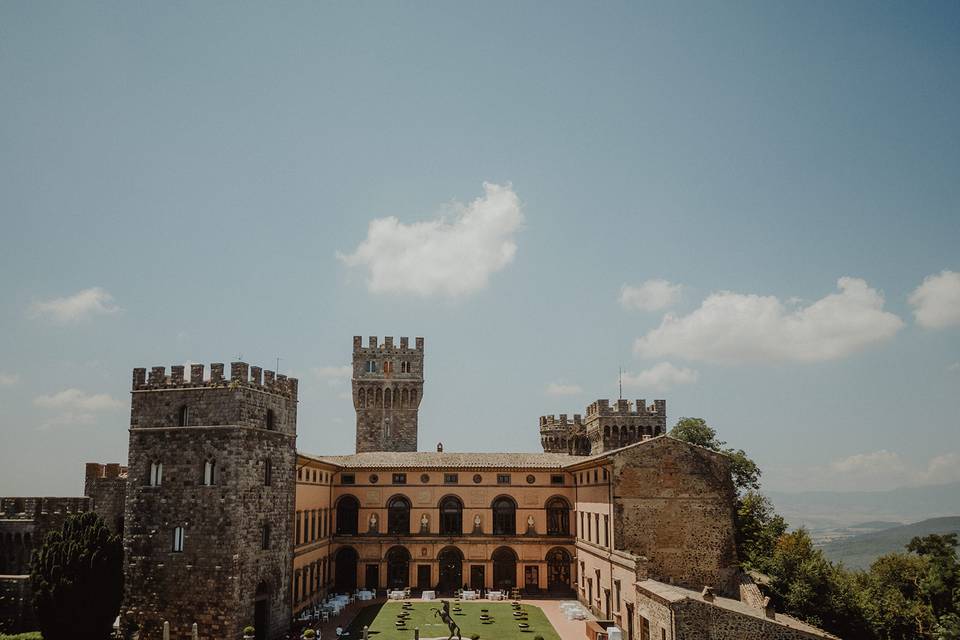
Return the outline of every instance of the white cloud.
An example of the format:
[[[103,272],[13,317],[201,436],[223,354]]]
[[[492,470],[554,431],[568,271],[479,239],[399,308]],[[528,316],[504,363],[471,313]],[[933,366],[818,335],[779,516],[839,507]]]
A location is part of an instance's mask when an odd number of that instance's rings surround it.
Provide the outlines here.
[[[553,396],[568,396],[581,394],[583,390],[579,385],[556,382],[554,382],[547,384],[545,391],[546,395]]]
[[[335,379],[350,378],[352,377],[353,369],[351,365],[343,365],[341,366],[322,366],[313,368],[313,373],[317,376],[324,379]]]
[[[921,285],[914,290],[907,300],[914,309],[913,314],[918,325],[927,328],[943,328],[953,326],[960,326],[960,273],[944,270],[940,274],[927,276]]]
[[[337,253],[337,257],[347,266],[366,268],[368,289],[373,293],[411,293],[423,296],[437,295],[455,297],[471,293],[484,288],[492,274],[505,268],[513,259],[517,249],[515,237],[523,222],[520,200],[509,185],[503,186],[484,182],[484,195],[467,205],[455,203],[453,217],[406,224],[392,216],[372,220],[369,225],[367,236],[351,254]]]
[[[98,412],[117,410],[125,405],[108,394],[92,394],[73,388],[54,393],[36,396],[33,400],[35,406],[48,409],[57,409],[59,413],[40,424],[40,430],[46,430],[54,427],[92,424],[95,420],[94,414]]]
[[[682,288],[682,285],[672,283],[663,279],[650,279],[637,286],[625,284],[621,287],[619,302],[625,309],[636,309],[644,311],[656,311],[668,308],[674,305],[679,299]]]
[[[69,296],[34,302],[30,307],[30,315],[34,317],[40,317],[59,324],[66,324],[79,321],[93,316],[114,313],[121,309],[113,303],[113,297],[100,287],[92,287],[78,292]]]
[[[642,389],[650,389],[658,391],[665,391],[677,385],[696,383],[700,375],[696,370],[678,367],[668,362],[661,362],[649,368],[638,373],[624,372],[622,378],[623,387]]]
[[[947,366],[947,371],[950,372],[960,372],[960,362],[954,362]]]
[[[914,465],[907,462],[898,453],[885,450],[860,453],[832,461],[826,469],[818,469],[813,473],[833,485],[856,489],[886,489],[902,486],[922,486],[960,481],[960,454],[953,452],[944,453],[933,457],[924,464]]]
[[[75,388],[71,388],[52,394],[36,396],[33,401],[36,406],[48,408],[55,408],[74,409],[86,411],[100,411],[121,408],[124,404],[107,394],[90,394]]]
[[[353,369],[351,365],[344,365],[340,366],[327,366],[313,367],[312,372],[319,378],[326,381],[327,386],[335,388],[341,386],[352,377]]]
[[[798,309],[790,309],[774,296],[762,296],[724,291],[712,294],[694,311],[685,317],[667,313],[660,325],[635,341],[634,352],[637,356],[650,358],[679,357],[691,360],[724,363],[755,363],[780,361],[813,362],[837,359],[893,337],[904,323],[898,316],[883,310],[883,295],[859,278],[843,277],[837,281],[839,291]]]
[[[0,386],[10,386],[18,383],[20,378],[18,374],[14,373],[10,373],[0,372]]]

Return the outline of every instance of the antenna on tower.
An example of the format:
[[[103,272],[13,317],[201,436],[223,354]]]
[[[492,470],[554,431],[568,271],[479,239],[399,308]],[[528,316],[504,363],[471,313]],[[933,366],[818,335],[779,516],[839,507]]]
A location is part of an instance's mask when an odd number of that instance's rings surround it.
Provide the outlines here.
[[[280,370],[279,366],[279,363],[281,359],[280,357],[276,357],[276,366],[275,370],[278,375]]]
[[[622,385],[622,367],[618,367],[618,371],[619,395],[619,399],[623,400]]]

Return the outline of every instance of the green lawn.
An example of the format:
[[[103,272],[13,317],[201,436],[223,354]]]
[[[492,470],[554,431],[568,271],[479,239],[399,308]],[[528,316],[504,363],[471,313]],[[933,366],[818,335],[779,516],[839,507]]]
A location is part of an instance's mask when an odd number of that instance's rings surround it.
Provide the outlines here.
[[[560,640],[559,636],[539,607],[521,603],[522,610],[526,612],[530,631],[522,632],[513,616],[513,610],[509,602],[470,601],[461,603],[462,613],[453,612],[456,603],[449,600],[454,619],[460,627],[464,640],[468,640],[472,634],[478,634],[481,640],[531,640],[539,634],[546,640]],[[421,638],[447,638],[449,632],[446,625],[430,610],[442,608],[441,600],[427,602],[414,602],[405,630],[397,630],[395,624],[397,615],[402,611],[400,601],[368,606],[360,611],[348,628],[351,640],[362,638],[363,625],[369,626],[369,638],[377,640],[413,640],[415,627],[419,627]],[[481,609],[486,609],[493,620],[489,625],[480,621]]]

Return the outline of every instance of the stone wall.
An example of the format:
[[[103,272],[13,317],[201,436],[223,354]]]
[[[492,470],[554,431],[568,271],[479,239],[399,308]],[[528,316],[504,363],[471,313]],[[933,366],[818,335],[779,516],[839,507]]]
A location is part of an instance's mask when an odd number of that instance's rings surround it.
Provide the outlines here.
[[[127,467],[116,463],[103,464],[95,463],[86,463],[84,495],[90,498],[92,510],[103,518],[112,531],[122,535],[125,504],[125,495],[127,479]]]
[[[707,584],[725,592],[731,590],[737,561],[734,539],[734,490],[729,470],[729,461],[725,456],[667,437],[660,437],[611,455],[614,500],[613,523],[616,548],[647,558],[646,570],[652,578],[700,589]]]
[[[243,626],[254,625],[259,605],[266,613],[268,624],[259,624],[258,636],[280,638],[288,631],[291,617],[290,585],[293,556],[293,517],[296,463],[296,380],[276,379],[260,382],[250,378],[245,363],[232,363],[230,383],[172,381],[157,374],[146,384],[135,369],[124,524],[125,594],[121,612],[124,625],[137,624],[144,639],[160,638],[163,620],[170,621],[172,637],[189,636],[191,625],[197,622],[201,638],[240,637]],[[160,486],[151,486],[151,465],[163,464]],[[183,550],[174,552],[174,530],[183,528]],[[214,463],[214,482],[205,485],[205,463]]]
[[[394,345],[393,337],[384,337],[384,344],[379,344],[376,336],[369,337],[368,346],[364,347],[360,336],[354,336],[352,393],[357,416],[356,431],[356,449],[357,453],[372,451],[416,451],[418,436],[418,411],[423,391],[424,341],[421,337],[416,338],[414,348],[410,348],[408,338],[401,337],[398,345]]]
[[[0,576],[0,633],[13,634],[29,631],[36,630],[38,627],[32,604],[32,593],[29,576]]]
[[[713,640],[810,640],[816,638],[828,638],[832,636],[821,631],[808,631],[787,625],[800,623],[792,619],[787,620],[785,616],[777,615],[773,620],[747,614],[691,599],[686,599],[672,605],[676,622],[676,640],[695,640],[707,637]]]

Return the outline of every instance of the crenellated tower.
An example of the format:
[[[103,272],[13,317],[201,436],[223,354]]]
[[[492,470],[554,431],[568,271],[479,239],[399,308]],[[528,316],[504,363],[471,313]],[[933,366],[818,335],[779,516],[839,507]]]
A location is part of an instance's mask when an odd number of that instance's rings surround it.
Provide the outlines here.
[[[353,343],[353,368],[352,391],[357,418],[356,429],[356,453],[376,451],[417,451],[418,411],[424,383],[423,374],[424,339],[420,337],[415,338],[415,346],[411,348],[407,337],[400,337],[399,345],[395,345],[392,337],[386,337],[381,345],[375,335],[370,337],[365,348],[360,336],[355,336]]]
[[[573,455],[594,455],[629,445],[647,438],[666,434],[666,400],[656,400],[649,407],[644,399],[638,399],[635,404],[625,398],[614,401],[600,399],[588,405],[585,417],[577,414],[569,421],[566,414],[541,416],[539,425],[542,445],[545,452],[566,453]]]
[[[172,637],[188,637],[195,622],[202,638],[238,638],[247,624],[255,627],[257,640],[271,640],[287,634],[292,613],[291,592],[298,380],[234,361],[226,378],[223,363],[212,364],[207,378],[202,364],[190,365],[188,378],[184,366],[160,367],[133,369],[127,481],[124,518],[125,590],[121,616],[125,629],[136,624],[143,640],[160,639],[164,620],[170,622]]]

